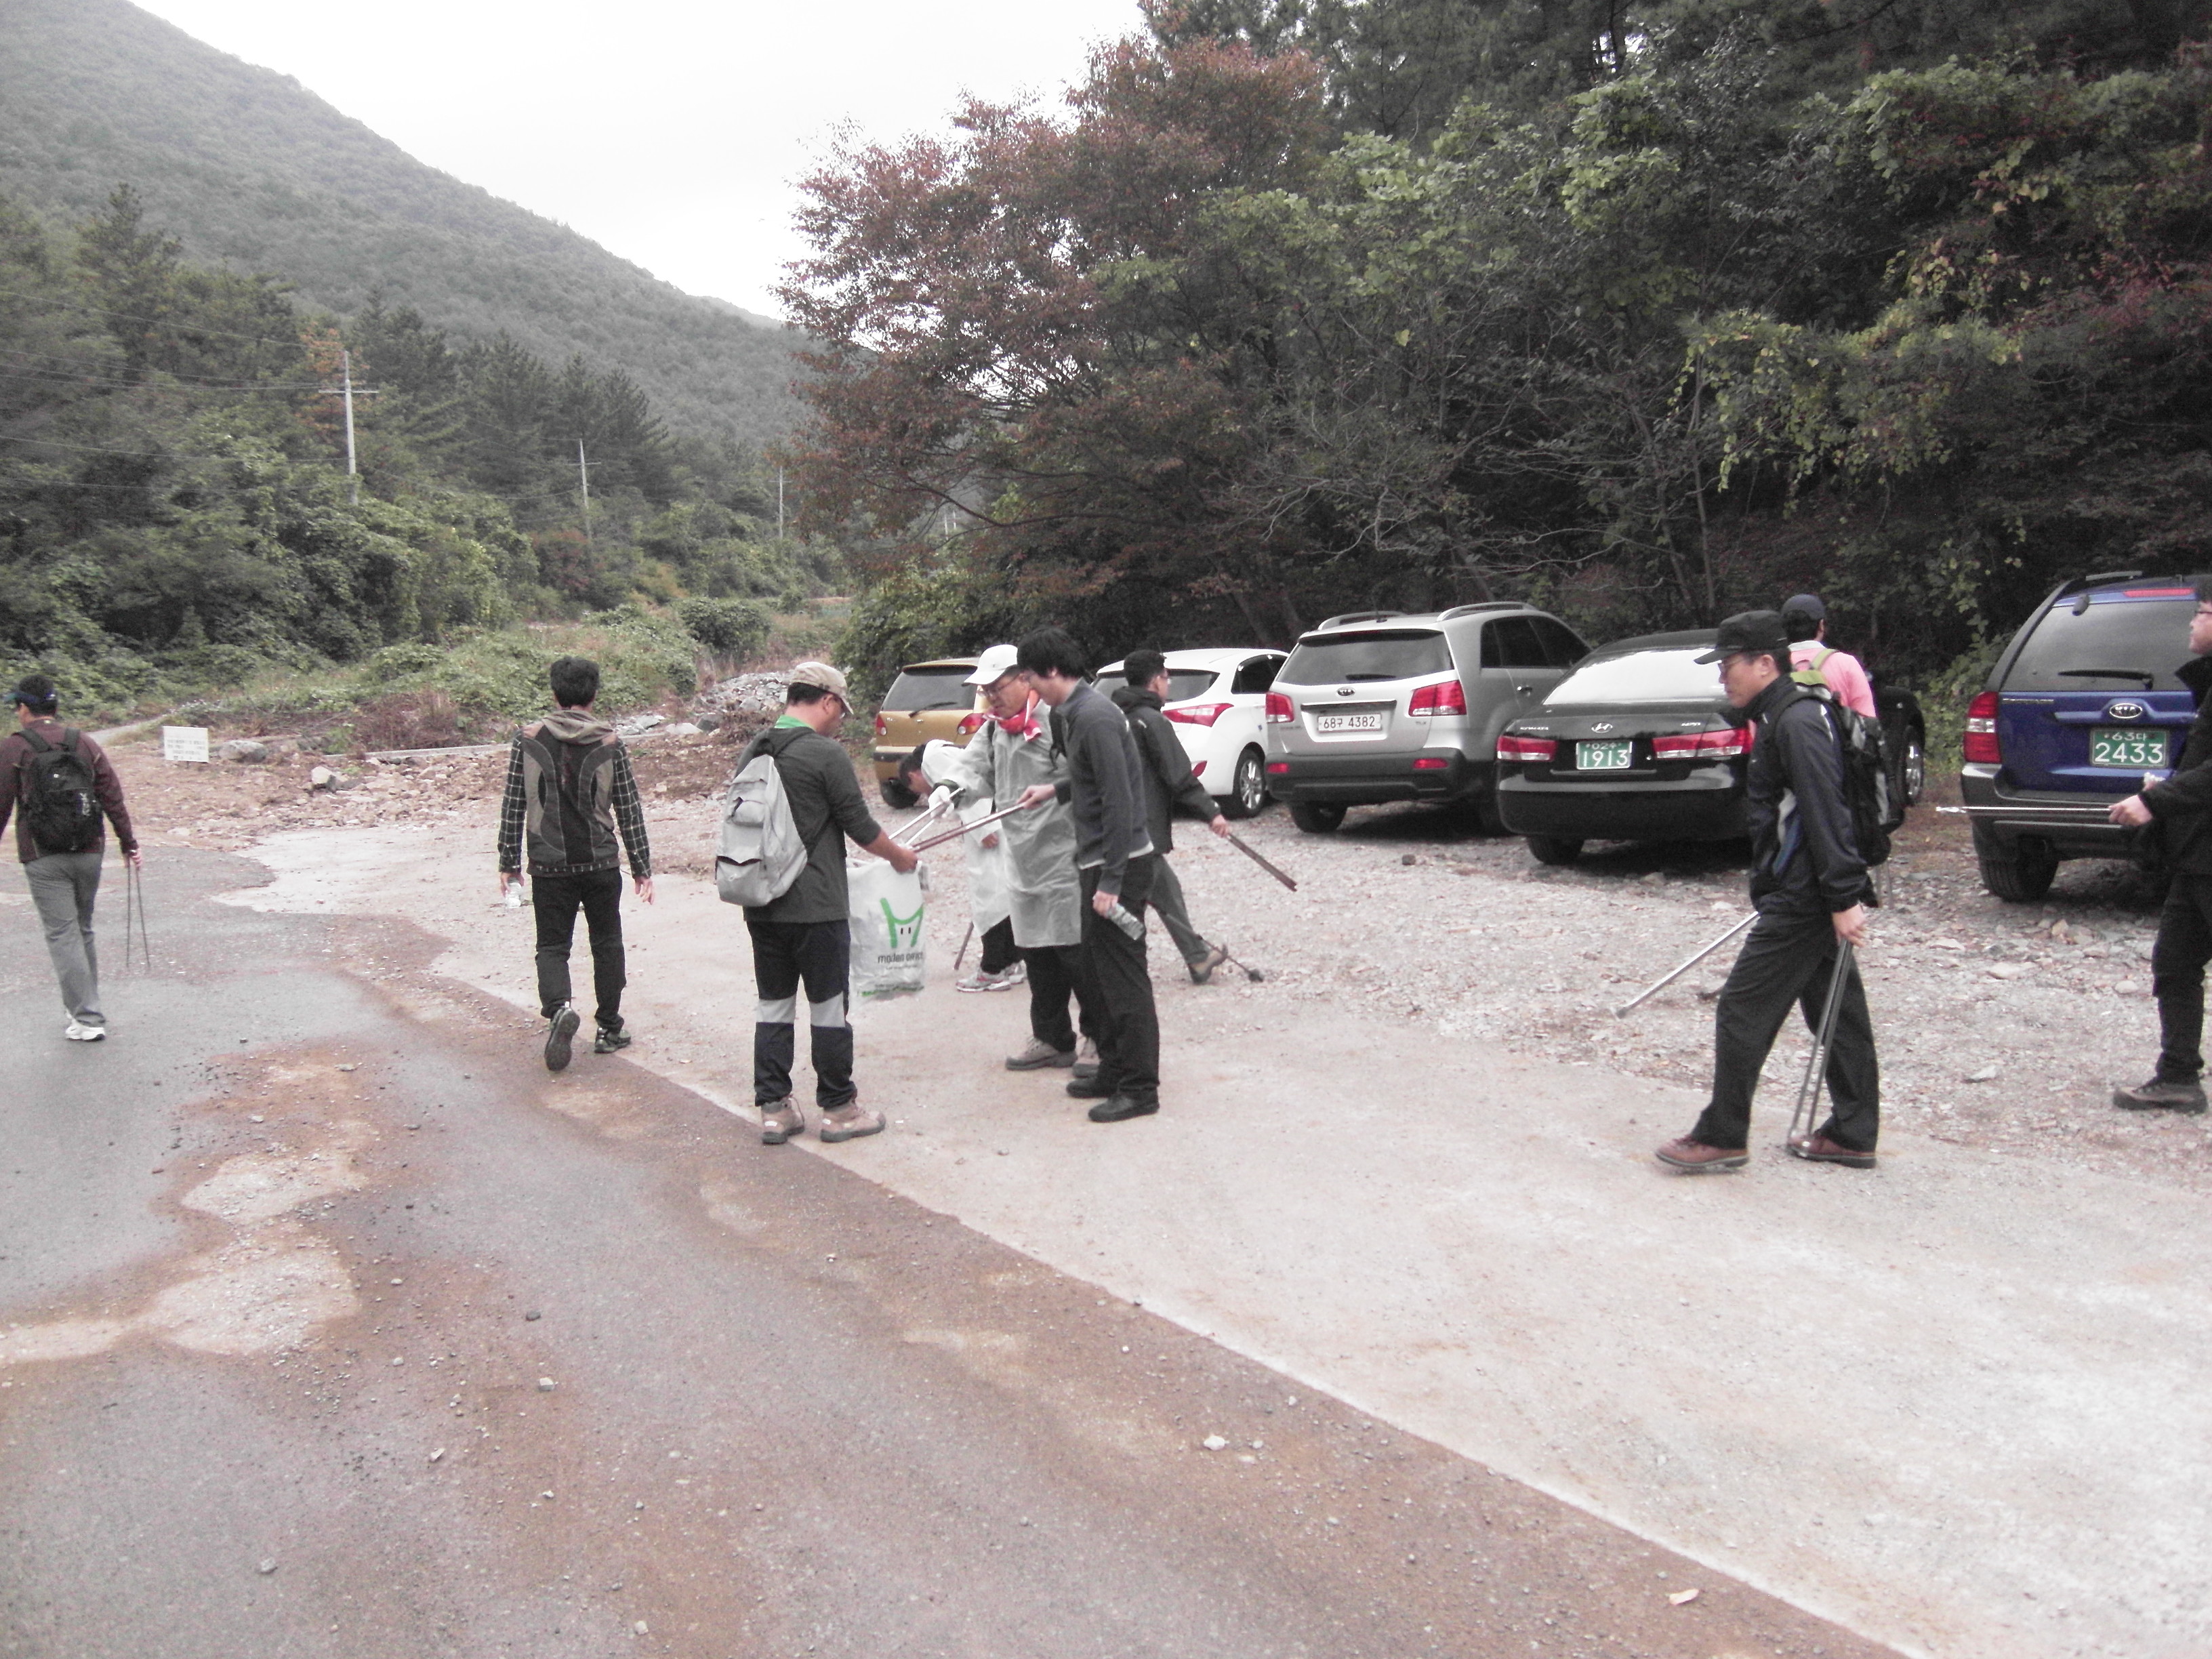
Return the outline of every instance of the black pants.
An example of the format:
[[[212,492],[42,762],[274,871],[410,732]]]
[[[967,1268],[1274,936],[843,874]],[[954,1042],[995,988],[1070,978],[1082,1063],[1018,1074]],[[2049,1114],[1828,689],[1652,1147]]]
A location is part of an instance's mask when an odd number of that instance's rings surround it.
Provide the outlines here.
[[[981,933],[979,972],[994,975],[1001,974],[1024,959],[1024,953],[1015,943],[1011,917],[1006,917]]]
[[[2160,1019],[2162,1040],[2157,1074],[2161,1080],[2195,1082],[2201,1075],[2205,967],[2212,959],[2212,875],[2174,874],[2161,915],[2153,956],[2153,985]]]
[[[1097,889],[1099,871],[1081,871],[1083,936],[1078,956],[1078,993],[1092,1016],[1100,1056],[1099,1080],[1113,1092],[1139,1101],[1157,1100],[1158,1090],[1158,1026],[1143,936],[1133,939],[1091,908],[1091,899]],[[1153,878],[1153,858],[1147,855],[1129,860],[1120,900],[1123,908],[1141,921],[1146,912]]]
[[[1080,968],[1080,946],[1026,946],[1020,954],[1027,963],[1030,1020],[1033,1036],[1062,1053],[1075,1047],[1078,1025],[1083,1033],[1097,1042],[1097,1024],[1090,1005],[1085,1002]],[[1079,1019],[1072,1022],[1068,1010],[1072,996],[1078,1006]]]
[[[1801,1007],[1807,1025],[1816,1036],[1835,973],[1839,947],[1828,914],[1761,915],[1751,930],[1720,996],[1716,1015],[1716,1060],[1712,1097],[1689,1138],[1705,1146],[1732,1150],[1747,1146],[1752,1100],[1765,1062],[1793,1003]],[[1874,1152],[1880,1126],[1878,1066],[1864,989],[1854,962],[1838,1006],[1826,1074],[1832,1114],[1817,1133],[1852,1151]]]
[[[569,963],[578,908],[586,917],[592,962],[597,1024],[601,1030],[616,1030],[622,1027],[621,997],[626,983],[626,958],[620,918],[623,877],[619,868],[578,874],[532,876],[531,884],[537,934],[536,966],[542,1016],[550,1018],[573,997]]]
[[[755,1103],[766,1107],[791,1095],[798,994],[803,981],[807,1000],[818,1107],[825,1111],[849,1104],[858,1094],[853,1080],[854,1037],[848,1017],[850,939],[849,922],[782,923],[758,921],[748,913],[758,999],[754,1044]]]

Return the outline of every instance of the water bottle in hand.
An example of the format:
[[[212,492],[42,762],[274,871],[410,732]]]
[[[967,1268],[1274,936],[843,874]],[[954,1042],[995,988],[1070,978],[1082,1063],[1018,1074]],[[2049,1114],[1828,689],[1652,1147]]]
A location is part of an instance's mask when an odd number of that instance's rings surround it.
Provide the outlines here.
[[[1133,939],[1141,939],[1145,933],[1145,925],[1142,919],[1131,913],[1117,900],[1105,914],[1105,918]]]

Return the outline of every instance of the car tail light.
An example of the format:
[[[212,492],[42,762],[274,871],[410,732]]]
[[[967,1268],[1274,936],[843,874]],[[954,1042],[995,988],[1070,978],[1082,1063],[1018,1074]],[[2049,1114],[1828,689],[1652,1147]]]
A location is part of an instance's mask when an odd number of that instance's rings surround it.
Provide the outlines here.
[[[1500,736],[1497,744],[1497,757],[1503,761],[1533,762],[1549,762],[1556,758],[1557,742],[1549,738],[1516,736],[1510,733]]]
[[[1971,701],[1965,725],[1962,757],[1969,763],[2002,764],[2002,757],[1997,727],[1999,697],[1995,691],[1984,691]]]
[[[1268,724],[1294,723],[1297,716],[1295,705],[1286,695],[1270,691],[1266,695],[1264,720]]]
[[[1449,762],[1447,758],[1440,757],[1422,757],[1415,759],[1413,769],[1418,771],[1438,771],[1449,769]]]
[[[1413,692],[1408,705],[1408,714],[1414,716],[1465,715],[1467,708],[1463,688],[1457,679],[1420,687]]]
[[[1285,760],[1267,763],[1266,770],[1270,775],[1286,775],[1291,770],[1290,763]]]
[[[961,737],[971,737],[983,727],[990,717],[986,711],[974,711],[963,717],[957,725],[957,731]]]
[[[875,734],[879,738],[888,735],[888,727],[883,713],[879,712],[874,717],[873,727]]]
[[[1163,711],[1170,720],[1202,726],[1211,727],[1222,714],[1229,711],[1234,704],[1224,702],[1185,704],[1166,708]]]
[[[1651,742],[1655,758],[1698,761],[1739,757],[1751,752],[1753,727],[1729,727],[1698,732],[1656,737]]]

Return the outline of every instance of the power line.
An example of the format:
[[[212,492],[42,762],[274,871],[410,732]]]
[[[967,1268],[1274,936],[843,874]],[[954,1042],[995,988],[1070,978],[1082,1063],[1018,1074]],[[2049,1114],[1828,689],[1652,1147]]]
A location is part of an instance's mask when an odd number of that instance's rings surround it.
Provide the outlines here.
[[[48,308],[102,315],[193,333],[222,337],[304,349],[305,341],[296,337],[288,338],[260,336],[185,323],[171,319],[149,318],[141,314],[123,313],[112,308],[82,304],[26,290],[0,290],[0,299],[13,298],[40,301]]]
[[[131,380],[88,374],[71,374],[60,370],[29,368],[0,369],[0,378],[33,380],[41,385],[88,386],[102,390],[137,390],[163,392],[248,393],[267,392],[302,392],[321,390],[316,384],[267,382],[233,383],[184,380],[173,386],[145,380]]]

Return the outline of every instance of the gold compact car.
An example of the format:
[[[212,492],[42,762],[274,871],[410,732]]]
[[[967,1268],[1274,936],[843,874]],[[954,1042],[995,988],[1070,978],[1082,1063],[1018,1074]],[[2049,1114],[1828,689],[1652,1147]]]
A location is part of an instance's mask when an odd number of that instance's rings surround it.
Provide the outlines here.
[[[976,658],[938,659],[905,665],[889,689],[874,719],[874,773],[885,804],[901,811],[916,805],[920,795],[901,770],[927,742],[942,738],[963,746],[981,722],[973,717],[983,707],[978,689],[964,683],[976,667]]]

